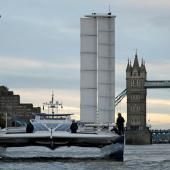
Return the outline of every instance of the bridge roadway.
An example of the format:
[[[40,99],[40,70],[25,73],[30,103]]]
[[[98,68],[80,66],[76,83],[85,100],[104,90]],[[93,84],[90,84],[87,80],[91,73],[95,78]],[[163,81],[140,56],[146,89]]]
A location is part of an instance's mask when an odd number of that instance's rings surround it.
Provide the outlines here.
[[[161,80],[159,81],[154,80],[150,81],[145,81],[144,87],[147,88],[170,88],[170,80]],[[115,107],[119,104],[126,95],[127,91],[127,89],[124,89],[122,92],[115,97]]]
[[[158,81],[146,81],[144,85],[145,88],[170,88],[170,80],[162,80]]]

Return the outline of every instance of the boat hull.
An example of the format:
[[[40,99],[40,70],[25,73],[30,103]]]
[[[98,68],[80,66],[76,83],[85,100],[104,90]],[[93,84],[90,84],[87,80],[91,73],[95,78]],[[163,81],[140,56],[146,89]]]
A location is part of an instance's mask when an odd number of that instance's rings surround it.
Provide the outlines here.
[[[21,134],[1,134],[0,137],[0,147],[14,147],[35,146],[44,146],[49,148],[52,149],[52,150],[62,146],[66,146],[71,147],[71,146],[88,147],[94,147],[101,148],[101,152],[102,152],[105,158],[113,159],[119,161],[123,161],[124,145],[124,136],[115,135],[109,134],[84,134],[78,133],[74,134],[66,132],[67,133],[50,133],[44,132],[46,133],[41,132],[43,133],[33,133],[27,134],[29,133]]]

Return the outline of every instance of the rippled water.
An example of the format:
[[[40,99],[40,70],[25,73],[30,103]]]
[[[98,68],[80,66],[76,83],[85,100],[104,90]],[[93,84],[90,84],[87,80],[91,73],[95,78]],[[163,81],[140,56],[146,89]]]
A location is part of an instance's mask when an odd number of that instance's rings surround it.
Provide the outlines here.
[[[68,170],[66,169],[73,170],[134,170],[132,169],[141,170],[146,170],[150,169],[159,170],[170,170],[170,144],[158,144],[159,145],[127,146],[125,147],[125,151],[124,162],[115,162],[108,160],[101,159],[101,154],[99,149],[83,148],[72,147],[70,148],[60,148],[56,150],[52,151],[47,148],[41,147],[36,147],[14,148],[8,148],[4,153],[0,160],[0,169],[14,170],[47,170],[45,169],[54,170]]]

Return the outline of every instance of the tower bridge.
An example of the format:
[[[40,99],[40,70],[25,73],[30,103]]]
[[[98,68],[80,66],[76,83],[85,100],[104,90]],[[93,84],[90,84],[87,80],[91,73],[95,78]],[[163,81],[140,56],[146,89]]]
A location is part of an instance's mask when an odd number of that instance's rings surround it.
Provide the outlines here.
[[[120,103],[123,98],[127,95],[127,121],[126,130],[127,128],[126,135],[126,143],[129,144],[150,144],[153,137],[155,137],[156,132],[152,133],[154,132],[149,131],[149,129],[146,125],[146,103],[147,89],[154,88],[170,88],[170,80],[147,80],[147,74],[145,64],[143,60],[142,61],[141,65],[139,65],[137,53],[136,52],[133,66],[129,60],[127,65],[126,72],[126,89],[121,92],[115,99],[115,106]]]
[[[170,80],[161,80],[157,81],[153,80],[154,81],[145,81],[144,86],[144,87],[148,89],[151,88],[170,88]],[[127,89],[124,89],[122,92],[115,97],[115,106],[117,106],[127,94]]]

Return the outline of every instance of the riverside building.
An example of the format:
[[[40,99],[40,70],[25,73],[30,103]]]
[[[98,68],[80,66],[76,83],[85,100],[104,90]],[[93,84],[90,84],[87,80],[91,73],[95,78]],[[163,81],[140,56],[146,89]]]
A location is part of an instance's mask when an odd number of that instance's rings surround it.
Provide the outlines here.
[[[0,127],[5,127],[6,119],[6,113],[7,115],[7,126],[19,126],[19,125],[27,122],[34,117],[33,113],[40,113],[40,107],[33,107],[33,104],[29,103],[20,103],[20,97],[19,95],[15,95],[14,96],[13,91],[9,91],[7,87],[3,86],[0,86]]]

